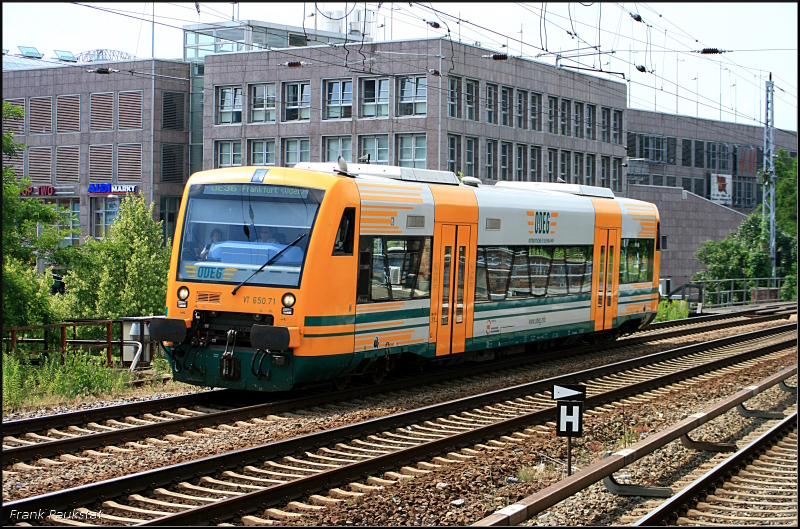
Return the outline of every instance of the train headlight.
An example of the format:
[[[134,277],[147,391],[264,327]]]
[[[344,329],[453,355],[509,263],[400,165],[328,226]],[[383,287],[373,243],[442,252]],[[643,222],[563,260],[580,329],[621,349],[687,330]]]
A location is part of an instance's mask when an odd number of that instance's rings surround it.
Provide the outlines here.
[[[282,303],[284,307],[291,308],[296,302],[296,298],[294,294],[289,292],[290,293],[285,293],[282,298]]]
[[[178,297],[181,301],[185,301],[189,296],[189,291],[188,287],[184,286],[183,286],[178,289],[177,293]]]

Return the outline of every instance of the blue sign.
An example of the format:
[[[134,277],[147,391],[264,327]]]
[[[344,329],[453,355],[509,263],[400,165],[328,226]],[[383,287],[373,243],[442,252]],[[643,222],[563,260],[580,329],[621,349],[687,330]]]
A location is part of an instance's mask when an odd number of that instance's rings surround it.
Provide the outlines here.
[[[95,183],[89,185],[88,194],[117,194],[136,193],[138,185],[115,185],[108,183],[101,183],[99,184]]]

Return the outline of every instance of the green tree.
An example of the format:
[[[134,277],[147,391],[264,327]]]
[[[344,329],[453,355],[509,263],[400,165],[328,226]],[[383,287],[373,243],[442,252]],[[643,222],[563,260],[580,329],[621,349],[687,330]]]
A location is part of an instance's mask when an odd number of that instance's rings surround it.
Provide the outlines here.
[[[163,245],[161,222],[153,221],[153,205],[147,207],[143,195],[125,197],[121,202],[118,216],[111,228],[109,236],[97,241],[90,239],[79,249],[78,254],[73,260],[72,269],[64,278],[66,292],[64,310],[78,317],[93,318],[117,318],[123,316],[139,316],[163,314],[165,305],[167,277],[172,244]]]
[[[22,326],[54,323],[57,319],[50,307],[50,289],[53,282],[50,268],[43,277],[37,277],[35,270],[36,259],[41,257],[46,263],[68,264],[72,249],[61,247],[61,240],[73,230],[58,224],[66,210],[61,212],[37,198],[22,198],[19,193],[29,185],[28,178],[19,179],[11,165],[3,167],[2,218],[2,247],[3,275],[2,279],[3,321],[4,326]],[[13,132],[9,129],[3,133],[3,156],[13,158],[23,146],[15,142]],[[3,101],[3,123],[24,118],[22,110]]]
[[[786,234],[797,237],[797,158],[790,157],[786,150],[780,149],[774,160],[776,180],[776,226],[783,230]]]

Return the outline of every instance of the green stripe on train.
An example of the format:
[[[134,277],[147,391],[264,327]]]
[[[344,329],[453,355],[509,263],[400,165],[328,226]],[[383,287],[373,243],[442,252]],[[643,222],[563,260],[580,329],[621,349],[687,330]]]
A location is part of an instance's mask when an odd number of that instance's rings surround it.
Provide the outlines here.
[[[430,311],[429,307],[422,307],[418,308],[378,312],[353,315],[329,316],[306,316],[304,321],[305,327],[319,327],[341,325],[352,325],[358,323],[378,323],[384,321],[403,319],[410,319],[430,316]]]
[[[591,293],[568,295],[548,297],[528,298],[491,302],[475,301],[475,312],[483,312],[497,310],[504,310],[518,308],[548,305],[587,301],[591,299]]]
[[[430,323],[426,322],[414,325],[399,326],[358,330],[354,333],[352,332],[330,333],[303,334],[305,338],[316,338],[340,336],[353,335],[357,336],[360,335],[367,335],[384,332],[399,330],[421,328],[427,329]]]

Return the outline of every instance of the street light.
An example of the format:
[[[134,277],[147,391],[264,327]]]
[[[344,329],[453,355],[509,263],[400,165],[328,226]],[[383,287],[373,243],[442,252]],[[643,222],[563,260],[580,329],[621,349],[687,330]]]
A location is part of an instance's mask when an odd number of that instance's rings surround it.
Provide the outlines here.
[[[696,110],[697,114],[697,118],[699,118],[699,72],[696,72],[696,77],[691,80],[696,80],[696,102],[697,108]]]

